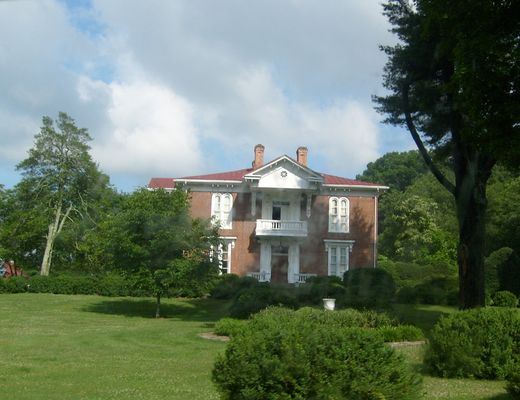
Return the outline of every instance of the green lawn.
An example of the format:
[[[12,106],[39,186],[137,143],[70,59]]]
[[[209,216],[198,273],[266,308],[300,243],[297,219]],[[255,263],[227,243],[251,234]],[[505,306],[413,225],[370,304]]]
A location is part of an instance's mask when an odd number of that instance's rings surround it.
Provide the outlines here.
[[[216,355],[224,350],[225,343],[199,338],[198,333],[212,330],[212,324],[225,314],[227,303],[209,300],[164,300],[163,314],[168,318],[154,319],[155,304],[153,299],[117,298],[36,294],[2,294],[0,298],[0,399],[54,399],[97,399],[101,400],[120,399],[177,399],[182,400],[219,398],[210,380],[212,366]],[[510,399],[506,393],[503,382],[440,379],[424,375],[425,399],[474,399],[503,400]],[[441,314],[453,309],[428,306],[400,306],[395,310],[397,315],[408,322],[417,322],[427,332]],[[421,371],[423,348],[415,347],[398,349],[414,367]]]
[[[210,379],[210,375],[215,356],[225,348],[223,343],[198,338],[197,333],[211,330],[209,324],[221,317],[225,303],[205,300],[164,300],[163,314],[170,318],[154,319],[154,301],[150,299],[116,298],[35,294],[0,295],[0,399],[65,399],[69,400],[90,399],[218,399]]]

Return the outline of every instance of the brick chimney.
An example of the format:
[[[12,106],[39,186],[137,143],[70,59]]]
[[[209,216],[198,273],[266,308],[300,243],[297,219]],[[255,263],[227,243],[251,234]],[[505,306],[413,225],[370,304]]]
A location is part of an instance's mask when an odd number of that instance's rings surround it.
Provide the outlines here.
[[[264,151],[265,147],[261,144],[257,144],[254,148],[254,160],[252,164],[252,168],[255,169],[259,168],[259,167],[263,166],[264,160]]]
[[[296,150],[297,162],[300,164],[306,167],[307,167],[307,159],[308,151],[307,147],[306,147],[300,146],[302,147],[298,147],[297,152]]]

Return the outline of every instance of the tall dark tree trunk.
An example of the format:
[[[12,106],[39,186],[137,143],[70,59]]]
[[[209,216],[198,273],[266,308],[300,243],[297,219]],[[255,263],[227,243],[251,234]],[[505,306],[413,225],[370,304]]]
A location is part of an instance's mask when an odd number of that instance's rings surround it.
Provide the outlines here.
[[[494,162],[486,156],[464,147],[455,157],[455,165],[456,191],[455,195],[459,228],[458,260],[459,276],[459,291],[460,307],[464,309],[479,307],[485,305],[485,273],[484,269],[485,221],[487,208],[486,187]]]
[[[155,318],[160,318],[160,311],[161,299],[161,295],[159,291],[156,295],[156,309]]]

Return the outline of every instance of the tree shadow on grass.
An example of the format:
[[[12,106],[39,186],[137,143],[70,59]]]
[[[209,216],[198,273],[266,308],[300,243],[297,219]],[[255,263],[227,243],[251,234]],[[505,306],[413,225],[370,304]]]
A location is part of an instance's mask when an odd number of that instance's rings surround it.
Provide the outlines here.
[[[165,318],[186,321],[206,322],[212,323],[225,316],[228,306],[227,302],[209,299],[182,299],[173,301],[168,300],[161,302],[161,318]],[[81,311],[113,315],[121,315],[126,317],[155,318],[155,312],[156,302],[152,299],[111,299],[102,301],[84,307]]]

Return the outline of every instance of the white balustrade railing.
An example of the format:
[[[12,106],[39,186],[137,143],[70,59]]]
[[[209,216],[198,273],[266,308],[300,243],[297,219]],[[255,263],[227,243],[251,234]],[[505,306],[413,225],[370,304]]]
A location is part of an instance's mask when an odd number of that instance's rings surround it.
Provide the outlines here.
[[[287,236],[307,236],[307,221],[276,220],[259,219],[256,223],[256,235]]]
[[[300,283],[305,283],[308,278],[312,277],[317,276],[317,274],[307,273],[298,273],[300,274],[295,274],[295,283],[302,284]]]
[[[262,271],[260,272],[251,272],[246,275],[256,279],[260,282],[270,282],[271,277],[271,273],[269,272]]]

